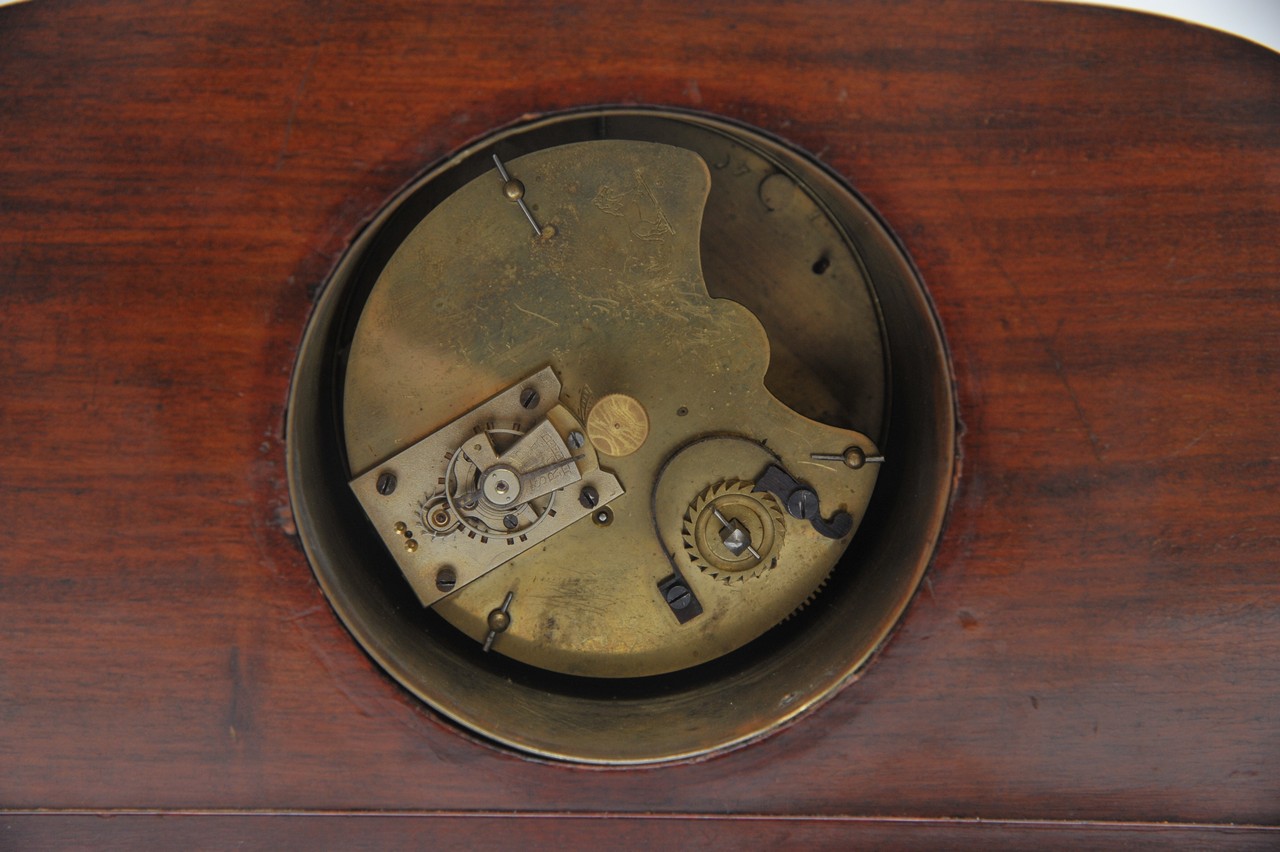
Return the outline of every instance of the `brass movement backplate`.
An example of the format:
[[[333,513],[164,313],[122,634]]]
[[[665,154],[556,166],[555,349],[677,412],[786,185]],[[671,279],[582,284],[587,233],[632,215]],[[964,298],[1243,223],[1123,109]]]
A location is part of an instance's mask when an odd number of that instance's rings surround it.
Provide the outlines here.
[[[758,319],[738,302],[710,296],[701,275],[700,234],[711,169],[689,149],[651,142],[599,140],[552,147],[520,157],[468,183],[440,204],[411,232],[382,272],[364,308],[348,359],[344,400],[347,449],[358,497],[423,601],[478,643],[487,640],[489,615],[510,593],[509,624],[491,648],[530,665],[578,676],[629,677],[660,674],[714,659],[759,636],[801,606],[832,570],[852,535],[852,522],[838,536],[801,514],[759,512],[745,528],[728,505],[710,516],[726,534],[737,532],[749,562],[763,536],[782,542],[767,572],[751,572],[752,583],[723,583],[698,568],[715,557],[704,535],[685,547],[682,524],[698,495],[728,480],[756,483],[772,465],[803,481],[820,513],[861,520],[880,465],[843,463],[846,449],[877,459],[880,453],[867,435],[812,421],[781,404],[765,387],[770,341]],[[506,436],[515,449],[526,447],[552,404],[568,409],[554,447],[513,467],[489,445]],[[485,495],[485,480],[512,471],[511,498],[526,473],[563,461],[560,487],[500,503]],[[660,590],[665,578],[678,575],[703,612],[697,619],[679,620]],[[540,227],[534,234],[503,189],[517,179]],[[611,509],[611,524],[575,523],[597,506]],[[376,482],[389,471],[405,484],[390,495],[379,495]],[[503,393],[467,418],[443,425],[495,390]],[[446,526],[411,521],[423,513],[447,513]],[[433,579],[443,569],[451,580],[445,589]],[[521,394],[542,402],[524,409]],[[582,507],[583,488],[597,495]],[[462,494],[479,494],[466,509]]]
[[[767,731],[830,694],[865,662],[914,592],[941,523],[952,463],[951,390],[939,335],[908,262],[871,213],[831,174],[767,137],[705,117],[640,110],[604,110],[538,120],[460,152],[392,203],[351,251],[324,294],[299,357],[290,409],[290,484],[307,554],[339,614],[374,657],[432,707],[494,740],[545,756],[609,763],[667,760],[721,748]]]

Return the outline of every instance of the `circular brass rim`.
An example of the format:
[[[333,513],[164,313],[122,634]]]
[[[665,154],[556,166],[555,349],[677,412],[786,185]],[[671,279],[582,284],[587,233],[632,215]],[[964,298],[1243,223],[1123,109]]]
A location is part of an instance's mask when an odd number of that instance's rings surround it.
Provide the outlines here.
[[[353,243],[322,290],[300,346],[291,385],[286,428],[288,481],[295,519],[308,560],[331,605],[354,638],[389,675],[439,713],[491,741],[537,757],[594,764],[627,765],[675,761],[727,750],[775,731],[825,701],[853,680],[889,636],[918,587],[942,530],[955,468],[955,415],[952,378],[941,331],[926,292],[902,247],[874,211],[834,174],[808,156],[755,129],[719,118],[665,109],[627,107],[589,109],[540,117],[498,132],[463,149],[424,174],[395,197]],[[411,592],[390,561],[369,555],[379,551],[347,489],[337,414],[342,328],[359,309],[359,276],[415,205],[430,204],[430,192],[447,194],[466,164],[478,162],[496,143],[618,120],[631,126],[668,123],[726,136],[766,157],[804,184],[841,228],[863,264],[880,309],[891,393],[880,447],[900,464],[886,465],[864,525],[854,543],[857,567],[846,571],[844,559],[817,604],[737,653],[685,672],[622,683],[579,683],[579,679],[549,675],[482,654],[429,611],[419,611]]]

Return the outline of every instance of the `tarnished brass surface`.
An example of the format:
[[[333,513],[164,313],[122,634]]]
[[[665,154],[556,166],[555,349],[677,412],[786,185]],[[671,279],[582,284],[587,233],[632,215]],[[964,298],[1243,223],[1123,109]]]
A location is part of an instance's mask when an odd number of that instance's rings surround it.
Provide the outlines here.
[[[850,539],[824,538],[806,521],[787,516],[770,568],[748,583],[721,583],[684,544],[683,523],[690,505],[709,488],[729,480],[751,482],[777,463],[816,490],[824,516],[843,510],[860,522],[880,468],[812,461],[813,453],[853,446],[879,453],[867,435],[810,421],[779,402],[764,386],[771,344],[757,317],[736,302],[709,297],[700,269],[700,231],[711,176],[705,162],[691,151],[661,144],[605,140],[550,148],[505,163],[543,229],[533,236],[505,196],[498,173],[480,176],[444,201],[412,231],[387,265],[366,303],[348,360],[345,400],[346,445],[353,471],[368,471],[353,484],[366,507],[386,505],[373,489],[379,472],[402,449],[483,398],[515,384],[535,366],[548,363],[564,385],[559,398],[588,425],[588,445],[598,440],[602,466],[619,479],[625,492],[611,504],[613,523],[557,525],[555,533],[484,574],[469,573],[435,605],[436,611],[478,642],[488,635],[488,614],[514,591],[509,626],[493,645],[493,650],[543,669],[599,677],[652,676],[714,659],[759,636],[800,606],[830,572]],[[414,553],[389,545],[411,578],[477,546],[468,539],[428,538]],[[674,571],[682,573],[704,613],[682,624],[661,596],[658,583]],[[425,453],[443,457],[433,435]],[[375,517],[387,531],[400,517]]]
[[[945,348],[926,294],[898,243],[872,210],[827,168],[778,140],[742,125],[700,114],[640,108],[598,108],[538,118],[478,141],[439,164],[391,201],[355,241],[322,291],[299,351],[290,396],[287,428],[290,495],[300,539],[324,593],[354,637],[388,674],[437,712],[495,743],[549,758],[607,764],[629,764],[686,759],[751,741],[806,713],[853,680],[888,634],[917,588],[942,527],[955,464],[955,409]],[[711,167],[712,181],[702,228],[702,265],[710,295],[731,298],[750,309],[767,331],[772,349],[765,385],[791,408],[829,423],[860,426],[886,454],[867,519],[824,587],[817,604],[739,651],[691,671],[628,681],[568,678],[522,667],[500,653],[487,653],[418,602],[350,491],[339,391],[353,320],[392,248],[422,215],[468,180],[492,172],[495,150],[514,161],[519,153],[568,142],[602,138],[659,141],[695,150]],[[465,411],[497,389],[477,389]],[[504,194],[506,208],[520,223],[522,215]],[[790,193],[775,173],[787,176],[796,186]],[[821,451],[843,459],[844,446]]]

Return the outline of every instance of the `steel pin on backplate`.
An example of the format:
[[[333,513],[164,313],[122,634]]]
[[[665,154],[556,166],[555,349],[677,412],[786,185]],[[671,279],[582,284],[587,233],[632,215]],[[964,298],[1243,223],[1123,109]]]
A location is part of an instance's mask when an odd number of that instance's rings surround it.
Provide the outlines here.
[[[491,156],[503,182],[503,193],[507,199],[516,203],[524,214],[532,227],[536,236],[542,236],[544,232],[543,228],[539,225],[524,199],[525,188],[521,181],[511,178],[502,162],[496,153]]]
[[[487,621],[489,629],[483,647],[483,652],[489,652],[498,634],[506,631],[510,625],[510,618],[509,609],[514,597],[514,592],[509,590],[500,608],[496,608],[489,613]]]
[[[885,459],[883,455],[867,456],[860,447],[853,446],[848,448],[842,453],[838,454],[830,453],[812,453],[809,459],[817,461],[838,461],[843,463],[851,469],[859,469],[869,463],[884,463]]]

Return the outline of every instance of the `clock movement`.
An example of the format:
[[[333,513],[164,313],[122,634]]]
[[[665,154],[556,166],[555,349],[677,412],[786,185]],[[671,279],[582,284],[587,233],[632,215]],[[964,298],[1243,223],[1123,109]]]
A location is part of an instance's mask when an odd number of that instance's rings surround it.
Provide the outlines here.
[[[390,674],[432,707],[478,735],[536,756],[596,763],[642,763],[686,758],[745,742],[795,718],[853,679],[888,635],[919,583],[943,521],[953,470],[954,415],[945,351],[924,290],[890,231],[841,179],[808,155],[750,128],[699,114],[640,109],[597,109],[541,118],[494,133],[436,166],[392,200],[349,250],[319,299],[296,365],[288,428],[291,491],[304,545],[325,593],[353,635]]]
[[[0,435],[0,846],[18,848],[649,848],[1269,848],[1280,839],[1280,345],[1280,57],[1258,44],[1165,18],[1060,2],[514,2],[0,3]]]

